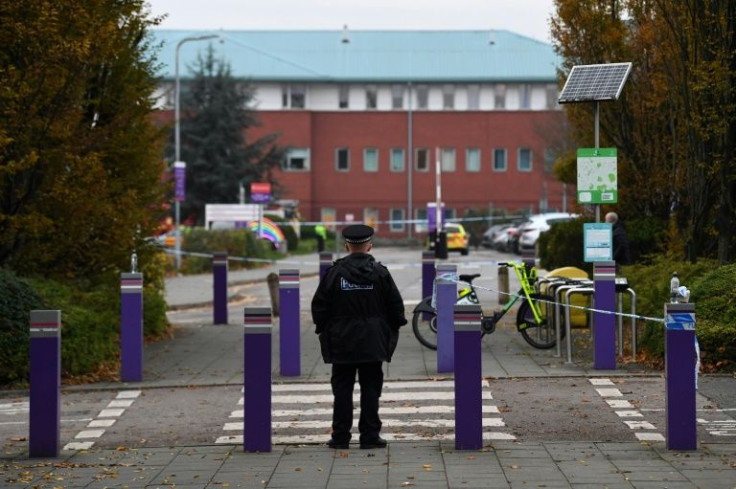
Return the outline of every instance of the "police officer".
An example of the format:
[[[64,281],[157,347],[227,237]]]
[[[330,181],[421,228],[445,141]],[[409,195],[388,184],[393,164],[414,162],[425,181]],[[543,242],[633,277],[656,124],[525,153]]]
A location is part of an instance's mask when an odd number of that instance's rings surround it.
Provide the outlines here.
[[[336,261],[327,271],[312,299],[311,308],[324,362],[332,364],[331,384],[334,398],[332,436],[327,446],[337,449],[348,449],[353,421],[353,389],[357,373],[361,393],[359,428],[361,449],[384,448],[387,441],[380,437],[381,423],[378,412],[383,382],[382,362],[390,361],[397,344],[399,328],[406,323],[403,300],[389,271],[370,254],[374,230],[368,226],[359,224],[346,227],[342,233],[348,255]]]

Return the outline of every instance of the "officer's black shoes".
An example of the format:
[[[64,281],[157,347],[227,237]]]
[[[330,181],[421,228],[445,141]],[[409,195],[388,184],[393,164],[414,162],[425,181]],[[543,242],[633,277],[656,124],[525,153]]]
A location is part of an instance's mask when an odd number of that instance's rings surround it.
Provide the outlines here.
[[[336,449],[349,449],[349,442],[338,442],[334,439],[330,439],[327,444],[329,448]]]
[[[360,449],[372,449],[385,448],[387,445],[387,441],[379,436],[377,438],[369,440],[361,440],[360,445]]]

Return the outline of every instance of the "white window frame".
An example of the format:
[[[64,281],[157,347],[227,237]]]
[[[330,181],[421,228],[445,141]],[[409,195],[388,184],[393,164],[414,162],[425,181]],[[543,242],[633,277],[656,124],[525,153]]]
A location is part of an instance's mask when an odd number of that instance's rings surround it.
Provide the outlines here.
[[[480,148],[466,148],[466,163],[465,168],[466,172],[471,173],[480,172],[482,164],[482,153]],[[471,154],[477,155],[475,156],[477,157],[471,158]]]
[[[519,89],[519,105],[520,109],[525,110],[531,110],[532,94],[532,86],[529,84],[520,84]]]
[[[349,148],[345,147],[336,148],[335,153],[335,170],[339,172],[349,172],[350,168],[350,152]],[[346,167],[341,169],[340,160],[340,155],[344,153],[346,157]]]
[[[492,164],[492,168],[494,172],[506,172],[508,168],[508,153],[506,148],[494,148],[492,153],[493,159]],[[500,153],[503,154],[503,167],[499,169],[497,159],[498,152],[502,152]]]
[[[414,230],[416,234],[422,234],[428,232],[427,207],[423,208],[415,208],[414,213],[414,217],[415,225]]]
[[[418,172],[429,172],[431,165],[431,157],[430,152],[428,148],[415,148],[415,158],[414,163],[415,167],[414,170]],[[424,162],[425,160],[425,168],[419,168],[420,160],[420,153],[425,155]]]
[[[442,91],[443,109],[446,110],[454,110],[455,106],[455,86],[450,84],[443,85]]]
[[[338,87],[338,107],[341,109],[349,109],[349,95],[350,89],[349,85],[345,84],[340,84]]]
[[[282,107],[286,109],[305,109],[306,107],[307,89],[306,84],[288,84],[282,85]]]
[[[379,171],[379,149],[372,147],[368,148],[365,148],[363,152],[363,168],[364,172],[371,173],[375,173]],[[370,157],[369,159],[369,154],[374,154],[374,167],[372,168],[369,167]]]
[[[363,213],[363,220],[364,224],[372,227],[377,232],[379,228],[380,219],[380,214],[378,208],[364,208]]]
[[[496,84],[494,88],[494,109],[499,110],[504,110],[506,107],[506,96],[507,88],[505,84]]]
[[[517,151],[517,169],[519,172],[528,173],[533,171],[533,153],[531,148],[521,147]],[[522,153],[528,153],[528,167],[522,167]]]
[[[405,152],[404,148],[392,148],[390,151],[390,171],[400,173],[405,171],[406,164],[405,161]],[[399,159],[396,154],[400,154],[400,165],[394,165]]]
[[[405,230],[406,223],[405,222],[405,209],[401,208],[391,208],[389,211],[390,221],[390,225],[389,230],[392,232],[401,232]],[[397,216],[394,214],[396,213],[400,214]]]
[[[425,110],[429,108],[429,86],[425,84],[421,84],[416,86],[417,101],[417,110]]]
[[[286,172],[309,172],[311,168],[310,157],[310,148],[291,148],[285,156],[285,159],[282,163],[282,170]],[[295,168],[292,162],[300,159],[303,160],[302,168]]]
[[[455,148],[440,148],[440,158],[441,170],[443,173],[456,172],[456,152]]]
[[[467,110],[480,110],[480,85],[468,85],[467,90]]]
[[[370,109],[372,110],[378,108],[378,89],[376,85],[368,85],[365,87],[366,103],[366,109]]]
[[[400,110],[404,108],[404,93],[405,89],[404,85],[396,84],[391,86],[392,109],[396,110]]]

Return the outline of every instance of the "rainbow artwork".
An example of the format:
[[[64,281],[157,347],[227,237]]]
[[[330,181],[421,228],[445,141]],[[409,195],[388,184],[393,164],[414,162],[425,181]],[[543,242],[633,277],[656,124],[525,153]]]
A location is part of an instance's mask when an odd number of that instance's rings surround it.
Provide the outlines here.
[[[285,242],[285,237],[278,225],[271,220],[263,216],[262,220],[263,226],[262,230],[259,230],[259,221],[250,221],[247,226],[254,234],[256,236],[271,241],[277,249],[281,243]]]

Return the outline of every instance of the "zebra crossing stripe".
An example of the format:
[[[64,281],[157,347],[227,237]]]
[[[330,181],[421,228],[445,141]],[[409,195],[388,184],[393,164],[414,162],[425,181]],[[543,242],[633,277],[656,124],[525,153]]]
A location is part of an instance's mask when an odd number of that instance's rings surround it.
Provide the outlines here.
[[[455,425],[454,414],[454,380],[408,381],[386,382],[381,397],[380,413],[385,431],[380,435],[388,440],[420,441],[425,440],[454,440],[454,433],[444,433],[453,430]],[[273,384],[272,389],[272,427],[273,431],[272,440],[274,444],[301,444],[324,443],[330,439],[333,396],[330,383],[294,383],[290,384]],[[492,405],[493,398],[488,380],[482,380],[483,440],[515,440],[515,435],[495,429],[506,427],[497,406]],[[216,439],[216,444],[243,444],[243,409],[231,411],[230,420],[223,425],[224,435]],[[356,404],[355,417],[359,412],[360,388],[356,385],[353,400]],[[244,398],[240,397],[238,404],[243,406]],[[427,418],[416,419],[421,415],[431,415]],[[310,433],[302,432],[311,429]]]
[[[94,441],[88,441],[91,439],[99,439],[104,433],[106,429],[88,429],[91,428],[106,428],[111,426],[116,422],[116,418],[120,417],[124,412],[126,408],[131,406],[141,393],[141,390],[128,390],[118,392],[115,399],[111,400],[106,407],[100,411],[96,419],[90,420],[86,429],[79,432],[74,438],[74,440],[89,440],[87,441],[73,441],[66,444],[62,450],[86,450],[90,448],[94,445]]]
[[[623,421],[634,433],[635,437],[641,441],[665,441],[665,437],[661,434],[656,432],[642,430],[655,430],[657,429],[653,424],[643,420],[630,420],[627,418],[643,418],[643,414],[638,410],[628,400],[622,399],[606,399],[613,397],[624,397],[619,389],[599,386],[605,386],[616,385],[608,378],[598,379],[588,379],[598,393]]]

